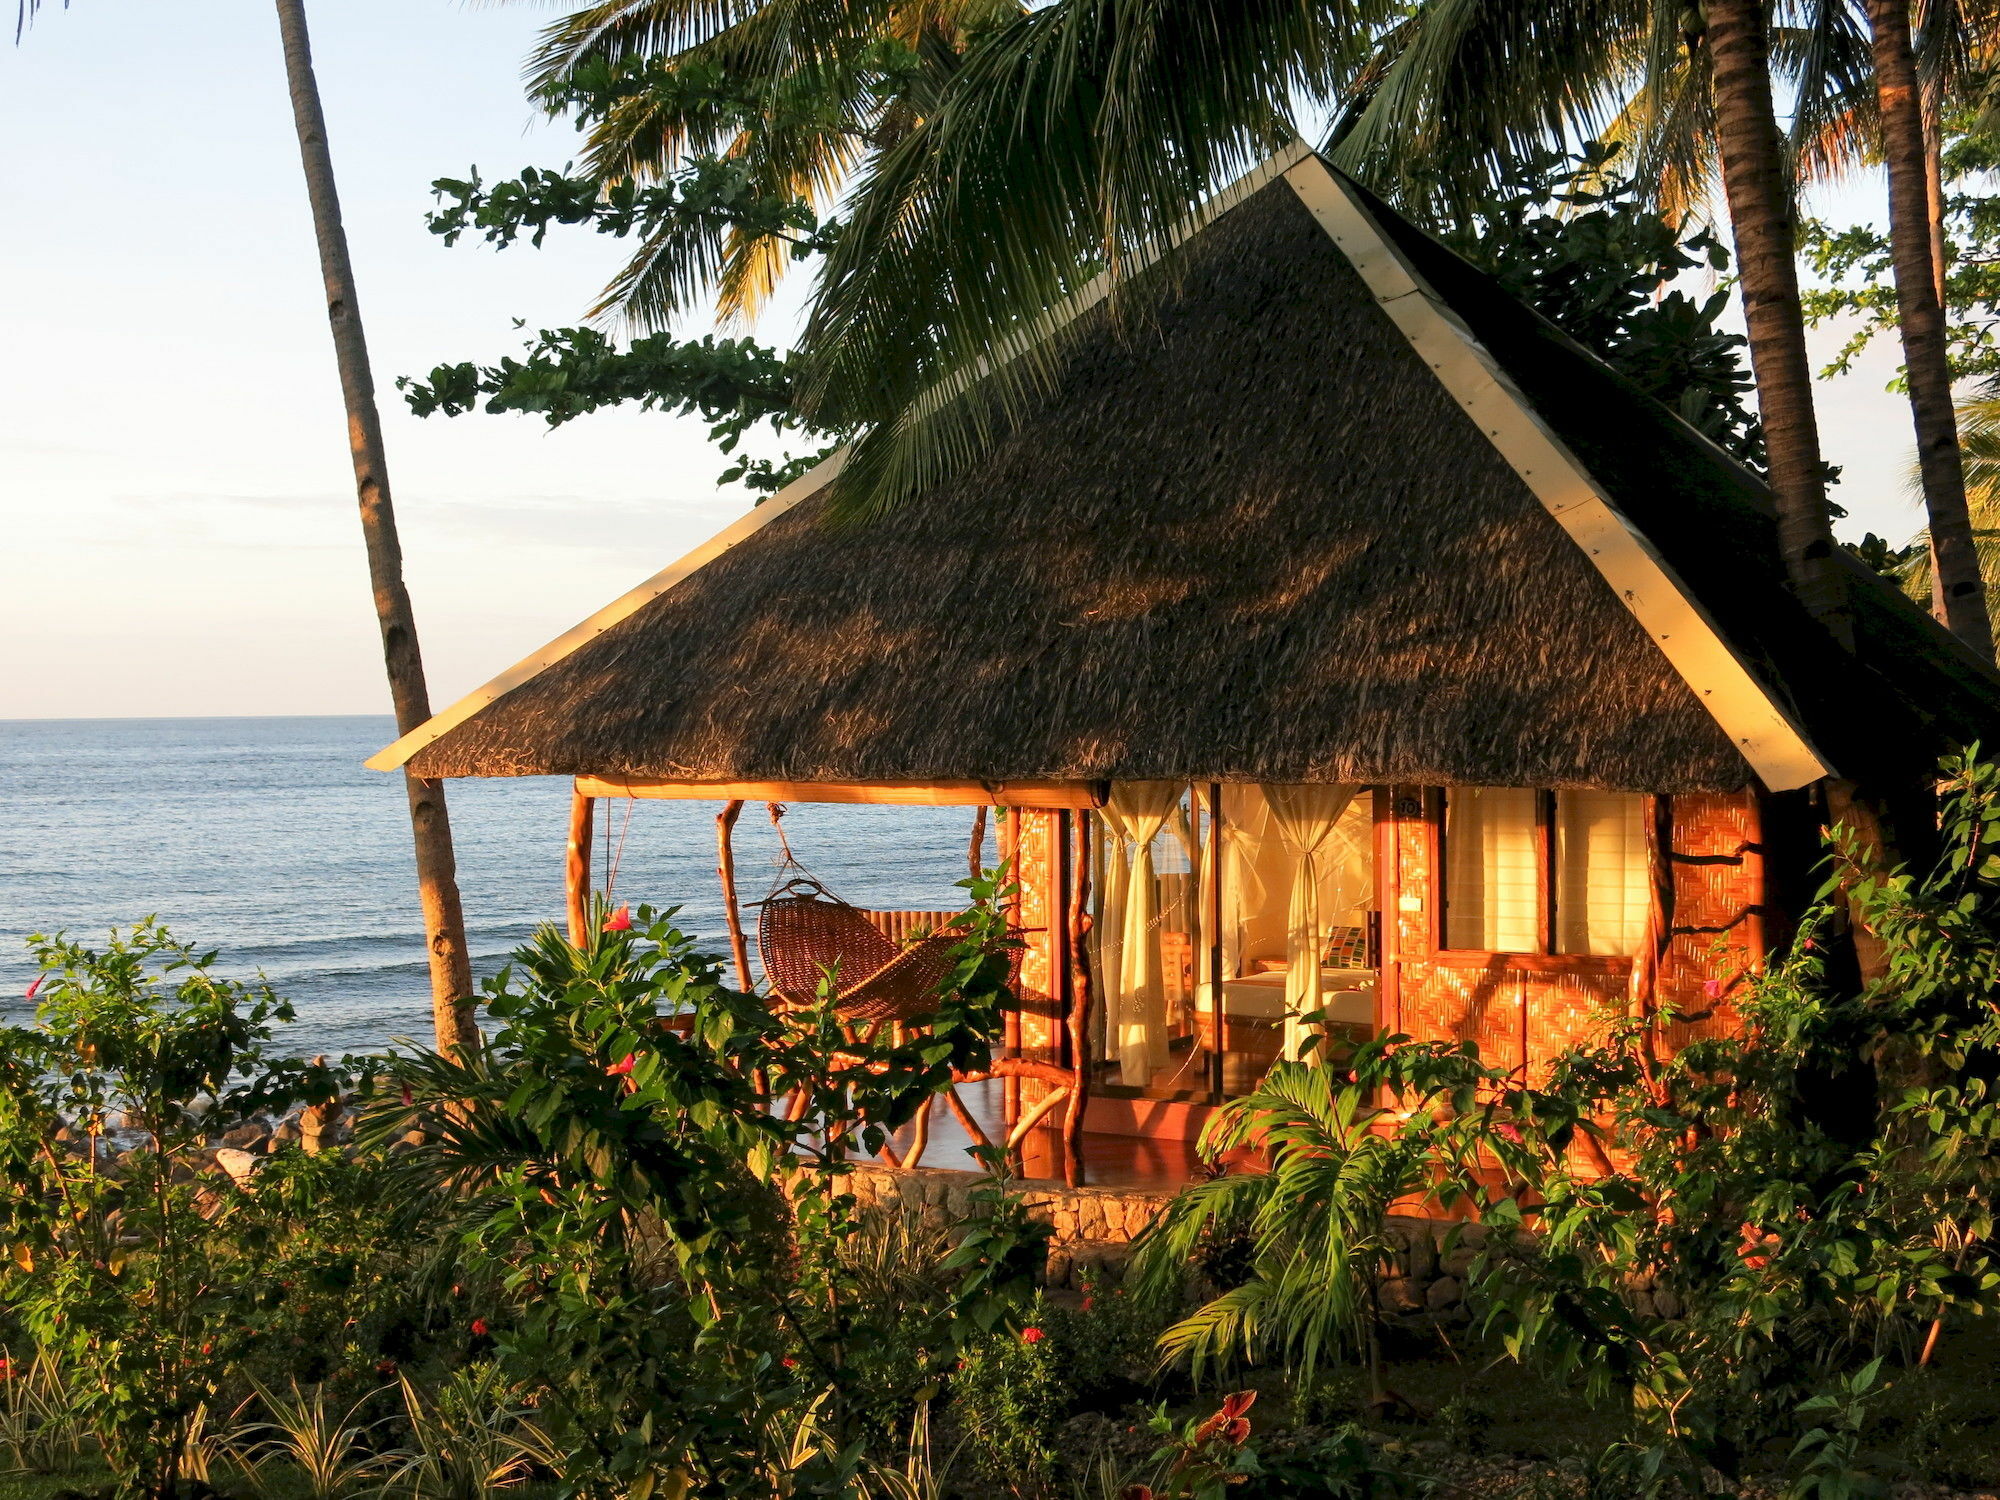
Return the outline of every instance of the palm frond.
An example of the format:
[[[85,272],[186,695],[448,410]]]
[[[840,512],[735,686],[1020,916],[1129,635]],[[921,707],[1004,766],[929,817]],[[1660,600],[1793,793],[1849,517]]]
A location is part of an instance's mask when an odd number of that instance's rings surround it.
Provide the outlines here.
[[[802,397],[814,420],[869,427],[837,485],[836,505],[854,515],[910,496],[984,447],[1001,423],[1046,389],[1060,363],[1062,341],[1042,339],[1047,317],[1102,271],[1119,282],[1214,191],[1292,137],[1290,121],[1300,100],[1331,100],[1368,55],[1367,43],[1400,8],[1374,0],[1307,7],[1281,0],[1060,1],[995,30],[970,50],[928,121],[874,159],[823,274],[801,351]],[[919,403],[924,392],[948,381],[953,398]]]

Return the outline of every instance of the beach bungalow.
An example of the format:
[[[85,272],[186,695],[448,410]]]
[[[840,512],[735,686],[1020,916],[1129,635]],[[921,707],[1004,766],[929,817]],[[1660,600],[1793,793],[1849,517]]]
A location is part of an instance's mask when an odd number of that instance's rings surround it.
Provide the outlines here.
[[[1095,287],[1060,312],[1060,378],[982,456],[920,499],[872,523],[822,524],[836,458],[368,762],[429,777],[573,776],[572,919],[584,911],[592,808],[608,797],[1000,807],[1020,884],[1023,1014],[991,1081],[961,1090],[959,1128],[1010,1140],[1046,1173],[1187,1172],[1186,1142],[1215,1103],[1246,1088],[1320,1016],[1334,1034],[1476,1039],[1487,1058],[1534,1071],[1612,1005],[1674,1010],[1677,1035],[1732,1024],[1731,995],[1810,894],[1827,795],[1854,784],[1921,824],[1928,774],[1951,745],[2000,735],[2000,679],[1890,585],[1849,558],[1856,641],[1838,645],[1786,589],[1769,498],[1759,480],[1476,270],[1304,149],[1271,160],[1212,203],[1114,305]],[[795,916],[843,926],[858,1008],[890,1019],[929,914],[860,913],[807,889]],[[808,942],[761,907],[766,950]]]

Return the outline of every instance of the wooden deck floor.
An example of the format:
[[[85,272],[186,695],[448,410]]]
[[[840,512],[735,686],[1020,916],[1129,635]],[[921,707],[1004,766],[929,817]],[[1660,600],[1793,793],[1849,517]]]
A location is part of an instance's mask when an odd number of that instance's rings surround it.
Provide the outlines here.
[[[1086,1132],[1081,1139],[1086,1185],[1116,1188],[1176,1188],[1203,1175],[1192,1141]],[[929,1143],[920,1165],[926,1168],[979,1170],[979,1164],[970,1153],[972,1141],[944,1103],[933,1106]],[[1033,1129],[1023,1144],[1019,1175],[1034,1179],[1062,1180],[1059,1128],[1047,1124]],[[991,1139],[1004,1140],[1003,1085],[998,1079],[960,1086],[958,1092],[969,1113]],[[900,1157],[909,1148],[914,1126],[899,1132],[892,1142]]]

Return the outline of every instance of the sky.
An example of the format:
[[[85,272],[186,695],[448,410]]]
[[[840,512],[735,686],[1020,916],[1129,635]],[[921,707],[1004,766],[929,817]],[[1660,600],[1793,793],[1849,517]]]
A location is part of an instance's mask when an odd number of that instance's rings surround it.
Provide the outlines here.
[[[0,718],[363,713],[387,711],[338,390],[270,0],[76,0],[45,12],[18,47],[0,47],[0,239],[0,677]],[[727,523],[749,498],[713,483],[722,466],[697,419],[619,410],[551,430],[527,415],[412,418],[392,382],[440,363],[514,352],[528,329],[576,323],[620,259],[617,241],[555,233],[542,250],[446,247],[423,226],[433,178],[567,162],[575,141],[526,107],[520,64],[554,8],[528,0],[310,0],[315,54],[382,407],[393,490],[435,705],[453,701]],[[1820,392],[1828,457],[1847,471],[1837,497],[1854,513],[1842,531],[1903,538],[1921,524],[1903,490],[1910,445],[1907,405],[1882,389],[1896,361],[1884,350]],[[1820,205],[1840,223],[1871,216],[1877,191],[1861,182]],[[758,333],[782,344],[796,320],[798,295],[783,297]]]

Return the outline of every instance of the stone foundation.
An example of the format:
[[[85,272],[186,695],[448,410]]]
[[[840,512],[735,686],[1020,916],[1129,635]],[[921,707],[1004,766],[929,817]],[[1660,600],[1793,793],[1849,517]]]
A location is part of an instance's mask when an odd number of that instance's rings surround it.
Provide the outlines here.
[[[1175,1194],[1171,1189],[1068,1187],[1058,1182],[1024,1181],[1016,1184],[1033,1218],[1052,1227],[1046,1284],[1053,1288],[1076,1289],[1087,1275],[1117,1279],[1134,1240]],[[1399,1214],[1389,1219],[1390,1235],[1400,1246],[1394,1275],[1381,1284],[1382,1307],[1394,1320],[1462,1322],[1462,1279],[1486,1239],[1481,1225],[1460,1224],[1457,1243],[1444,1248],[1452,1223]],[[981,1173],[927,1168],[904,1170],[860,1164],[852,1176],[853,1191],[863,1206],[911,1212],[928,1228],[948,1229],[973,1213],[973,1193],[987,1180]]]

